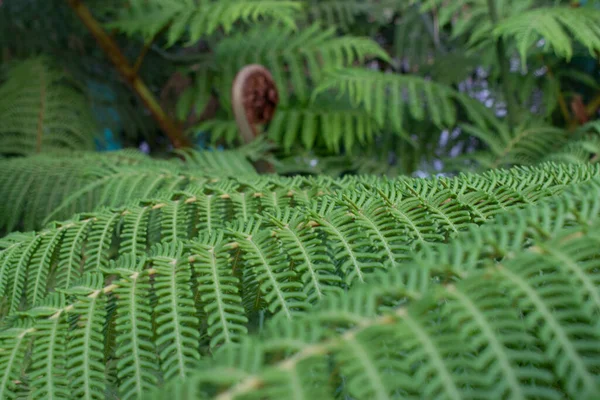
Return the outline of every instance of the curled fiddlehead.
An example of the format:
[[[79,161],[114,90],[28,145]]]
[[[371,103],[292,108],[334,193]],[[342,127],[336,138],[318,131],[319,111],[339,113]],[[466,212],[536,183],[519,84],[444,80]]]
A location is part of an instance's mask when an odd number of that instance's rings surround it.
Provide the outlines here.
[[[271,74],[265,67],[257,64],[252,64],[246,66],[239,71],[234,80],[232,88],[232,106],[235,117],[242,139],[245,144],[249,143],[258,136],[256,125],[267,123],[272,119],[279,100],[277,89]]]

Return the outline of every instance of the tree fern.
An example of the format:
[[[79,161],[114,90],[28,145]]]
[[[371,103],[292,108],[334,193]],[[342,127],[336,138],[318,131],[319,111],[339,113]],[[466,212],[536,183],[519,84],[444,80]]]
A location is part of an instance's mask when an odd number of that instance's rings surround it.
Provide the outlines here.
[[[476,244],[481,258],[471,250],[467,259],[474,263],[490,258],[488,251],[499,252],[493,235],[480,237],[475,227],[507,208],[535,202],[562,192],[568,183],[584,182],[589,188],[597,187],[587,181],[598,174],[596,167],[547,165],[534,169],[516,169],[428,181],[402,178],[384,183],[368,177],[346,178],[329,183],[340,192],[313,199],[296,201],[293,192],[302,193],[302,187],[323,185],[323,178],[296,179],[270,178],[292,196],[284,203],[265,201],[262,196],[252,195],[257,215],[236,221],[232,196],[218,196],[222,212],[211,233],[195,231],[201,210],[195,206],[203,192],[174,192],[170,198],[143,201],[117,210],[108,209],[81,216],[63,224],[55,223],[34,237],[17,234],[0,253],[3,279],[10,294],[1,319],[6,334],[0,362],[17,365],[37,377],[33,367],[43,365],[26,355],[24,342],[13,340],[17,323],[31,323],[34,330],[24,334],[36,353],[37,335],[54,333],[46,321],[52,315],[69,325],[72,333],[60,331],[63,336],[40,341],[43,350],[50,339],[67,347],[67,370],[54,371],[59,389],[65,373],[80,394],[99,398],[105,389],[118,391],[122,397],[134,397],[161,382],[188,376],[202,359],[201,353],[244,342],[244,332],[261,328],[255,312],[280,315],[285,319],[308,312],[324,301],[337,298],[344,288],[373,279],[373,271],[406,271],[405,263],[440,266],[456,278],[468,273],[463,246],[454,239],[448,247],[453,253],[440,253],[445,247],[431,247],[427,243],[443,240],[459,231],[458,236],[474,232],[464,243]],[[591,188],[589,196],[566,194],[567,207],[543,207],[543,221],[555,221],[548,213],[583,209],[589,216],[573,213],[557,215],[556,224],[571,224],[594,219],[595,204],[568,203],[594,197]],[[53,260],[67,259],[76,242],[79,261],[69,263],[76,273],[70,282],[53,278],[32,297],[28,292],[37,276],[55,274]],[[511,251],[551,235],[542,229],[528,230],[528,219],[521,216],[513,229],[527,229],[526,235],[504,228],[498,233],[515,239],[511,242],[497,241],[501,247],[512,243]],[[374,373],[380,364],[379,354],[389,347],[372,346],[368,339],[358,336],[344,346],[342,355],[350,362],[368,349]],[[51,292],[65,292],[68,301],[42,315],[30,314],[37,306],[30,299],[55,295]],[[345,390],[374,393],[397,381],[381,378],[381,385],[349,385]],[[187,238],[173,237],[173,226],[162,223],[163,216],[186,227]],[[21,369],[8,369],[9,378],[2,390],[16,390],[12,383]],[[352,368],[363,368],[359,364],[342,368],[341,373],[356,376]],[[114,339],[106,341],[104,327],[114,327]],[[177,204],[183,207],[177,215],[164,211]],[[49,259],[47,240],[58,241]],[[300,382],[308,376],[300,372],[289,382]],[[503,227],[513,214],[491,224]],[[129,314],[134,309],[139,315],[133,327]],[[112,367],[105,363],[105,351],[116,364]],[[369,190],[375,194],[371,200],[359,195]],[[409,213],[416,208],[427,210],[427,214]],[[393,304],[393,297],[385,297],[385,304]],[[130,322],[121,328],[116,320]],[[351,325],[360,320],[340,320]],[[535,218],[535,207],[526,210]],[[14,285],[17,281],[28,282],[24,286]],[[86,239],[75,239],[81,231]],[[22,267],[8,269],[15,262]],[[427,331],[434,341],[435,331]],[[92,346],[82,347],[83,340]]]
[[[436,257],[418,263],[410,262],[388,272],[373,275],[370,284],[357,286],[344,296],[332,296],[308,313],[291,322],[275,317],[262,335],[220,350],[213,360],[204,362],[186,381],[174,382],[164,389],[179,399],[186,392],[189,398],[235,398],[249,395],[260,396],[278,393],[285,398],[308,395],[302,388],[315,388],[321,398],[333,398],[336,388],[322,381],[326,370],[333,379],[340,373],[341,390],[355,397],[389,398],[397,394],[433,397],[530,396],[545,398],[580,397],[593,398],[600,393],[600,382],[596,370],[600,357],[596,349],[599,338],[592,315],[583,305],[592,306],[593,299],[577,297],[579,283],[574,276],[596,279],[597,263],[588,257],[598,245],[593,221],[598,218],[598,180],[564,196],[553,199],[541,205],[506,214],[494,224],[472,230],[449,245],[434,245]],[[248,356],[261,366],[247,371],[231,362]],[[576,209],[585,210],[585,221],[571,214]],[[564,252],[560,261],[544,249]],[[436,263],[436,259],[448,260],[448,265]],[[497,263],[492,256],[506,258]],[[590,249],[590,253],[579,253],[582,248]],[[224,370],[230,371],[224,379]]]
[[[0,189],[3,199],[0,209],[0,298],[0,398],[16,398],[276,398],[600,398],[599,267],[600,170],[598,165],[596,53],[599,49],[595,9],[561,1],[465,0],[386,1],[152,0],[67,2],[76,13],[61,19],[69,7],[50,7],[28,0],[25,5],[0,6],[0,19],[20,40],[2,39],[2,60],[16,60],[0,90]],[[178,133],[203,144],[231,147],[245,130],[233,81],[243,67],[258,63],[270,71],[267,116],[254,130],[261,138],[237,150],[179,149]],[[87,98],[97,101],[99,79],[110,89],[104,104],[121,117],[102,124],[126,146],[150,146],[152,158],[132,150],[96,155],[79,151],[94,144],[95,125],[88,123]],[[130,94],[138,94],[173,142],[159,140]],[[259,175],[252,164],[266,161],[289,176]],[[262,105],[250,85],[243,85],[244,104]],[[46,40],[28,40],[26,31],[42,32]],[[101,44],[106,54],[90,51],[96,38]],[[117,74],[110,73],[104,58],[115,61]],[[402,176],[398,173],[437,176],[426,179]],[[52,52],[55,64],[36,55]]]

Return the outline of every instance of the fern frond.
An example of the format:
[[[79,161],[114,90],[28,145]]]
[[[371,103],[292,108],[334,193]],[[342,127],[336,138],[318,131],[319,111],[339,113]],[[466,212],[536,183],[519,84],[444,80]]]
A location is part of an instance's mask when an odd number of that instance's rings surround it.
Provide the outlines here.
[[[117,335],[115,342],[117,347],[115,355],[119,360],[117,364],[118,377],[121,381],[119,392],[124,399],[133,398],[140,398],[144,392],[150,389],[157,384],[159,365],[155,346],[152,340],[153,332],[150,303],[151,287],[150,276],[145,270],[120,270],[120,286],[114,290],[117,300],[117,316],[115,320]],[[139,264],[143,264],[147,260],[143,259]]]
[[[375,5],[368,1],[358,0],[343,1],[337,0],[312,0],[306,2],[306,12],[311,21],[318,21],[324,26],[337,26],[347,30],[350,25],[354,24],[357,15],[363,14],[372,9]]]
[[[48,278],[52,271],[53,262],[53,258],[65,232],[66,227],[62,227],[51,232],[43,232],[40,244],[32,256],[28,273],[29,277],[26,288],[27,300],[28,304],[36,304],[46,296],[47,292],[46,290],[47,286]],[[44,233],[48,233],[46,236]]]
[[[13,158],[0,161],[0,189],[7,200],[0,205],[0,228],[9,232],[19,228],[25,230],[38,229],[50,220],[66,219],[78,212],[91,211],[103,206],[119,207],[137,199],[146,199],[165,192],[181,189],[193,184],[200,184],[218,177],[251,177],[257,174],[249,159],[262,159],[261,148],[243,148],[238,150],[218,151],[189,151],[181,152],[186,162],[179,160],[160,161],[154,160],[140,152],[121,151],[112,153],[88,153],[48,155],[43,154],[25,158]]]
[[[219,72],[219,80],[218,89],[222,105],[229,108],[231,103],[231,86],[238,71],[247,64],[257,63],[264,65],[272,74],[279,94],[279,106],[286,108],[291,104],[292,95],[303,104],[307,104],[311,94],[311,86],[322,79],[324,72],[329,69],[347,67],[356,62],[362,62],[368,57],[376,57],[386,60],[390,57],[377,43],[368,38],[348,36],[338,37],[333,27],[325,29],[314,24],[300,31],[295,31],[275,25],[253,29],[232,36],[220,41],[215,51],[216,67]]]
[[[370,115],[363,110],[340,107],[334,102],[324,101],[322,105],[317,104],[303,108],[285,109],[279,109],[270,123],[267,133],[273,140],[280,144],[284,150],[289,151],[300,143],[302,147],[309,150],[322,142],[328,150],[339,154],[342,148],[352,154],[354,147],[372,143],[374,138],[382,129]]]
[[[64,234],[61,238],[61,245],[56,275],[54,278],[57,286],[66,288],[70,287],[72,282],[80,277],[82,272],[82,253],[83,244],[88,232],[92,225],[93,219],[84,220],[74,229],[66,229]]]
[[[265,215],[275,227],[274,233],[281,241],[282,246],[290,257],[290,262],[299,273],[301,278],[308,302],[320,300],[328,293],[336,290],[340,279],[335,273],[335,269],[327,254],[327,249],[315,230],[307,223],[304,215],[297,209],[294,213],[289,207],[282,212],[275,215]]]
[[[269,308],[276,320],[288,320],[290,315],[305,315],[316,324],[297,333],[281,325],[279,339],[251,351],[266,349],[269,353],[241,376],[235,372],[237,365],[229,365],[229,373],[223,375],[217,364],[203,376],[207,384],[218,371],[220,384],[228,386],[262,370],[262,365],[293,353],[326,337],[336,341],[340,331],[356,326],[371,327],[370,320],[398,305],[414,303],[436,282],[466,281],[491,261],[510,254],[518,258],[524,246],[537,246],[560,236],[562,228],[585,226],[584,235],[574,235],[575,240],[588,240],[586,232],[598,224],[598,167],[548,164],[535,168],[517,168],[436,180],[401,178],[379,182],[371,177],[288,179],[273,177],[244,183],[259,215],[233,223],[226,216],[209,232],[194,232],[198,217],[194,203],[206,193],[199,191],[173,193],[170,198],[142,201],[139,205],[93,213],[97,219],[82,215],[34,236],[18,236],[23,242],[8,241],[0,255],[2,265],[13,265],[14,260],[24,259],[25,283],[38,271],[28,265],[41,257],[23,256],[32,245],[44,255],[46,240],[55,236],[68,238],[81,231],[94,238],[90,250],[102,258],[92,262],[100,269],[87,271],[67,288],[54,286],[57,282],[50,279],[45,291],[65,292],[68,300],[62,309],[54,308],[30,321],[35,330],[49,318],[64,318],[74,332],[66,336],[68,381],[77,373],[79,391],[93,397],[105,386],[128,397],[162,383],[193,376],[203,348],[207,347],[217,356],[228,349],[244,349],[247,341],[241,336],[252,328],[256,310],[259,316]],[[463,356],[455,358],[454,333],[447,342],[418,312],[403,341],[386,342],[380,331],[353,334],[334,351],[342,376],[353,377],[343,385],[347,393],[382,394],[397,388],[418,394],[423,387],[416,378],[394,378],[412,369],[387,358],[387,348],[411,352],[424,368],[433,355],[442,360],[460,392],[471,375],[457,372],[451,367],[462,368]],[[22,302],[15,312],[4,312],[1,323],[8,331],[0,357],[11,357],[18,323],[35,305],[26,302],[31,296],[21,292]],[[162,232],[163,208],[178,202],[189,237],[183,241]],[[586,303],[581,312],[596,312],[595,299],[587,295],[594,287],[596,266],[593,262],[582,272],[569,274],[569,285],[584,285],[587,292],[577,299]],[[396,232],[395,206],[402,213],[418,208],[441,213],[429,232],[413,213],[413,227],[404,220]],[[384,279],[390,286],[378,284],[376,297],[347,300],[336,293],[347,286],[367,288],[369,280]],[[24,346],[14,356],[23,370],[9,372],[11,380],[36,375]],[[275,375],[263,389],[277,392],[282,376],[286,386],[304,380],[313,375],[300,372],[296,375]],[[107,253],[97,236],[112,224],[129,232],[127,239],[116,234]],[[296,203],[295,194],[322,187],[325,183],[339,192]],[[591,254],[574,248],[566,253],[562,241],[547,248],[591,261]],[[128,310],[139,313],[136,327],[116,324],[126,318]],[[330,371],[321,358],[315,366],[310,363],[296,371]],[[549,202],[523,209],[520,214],[502,209],[541,201],[547,197]],[[220,195],[225,215],[234,217],[231,197]],[[210,195],[236,187],[225,183],[203,188]],[[453,232],[452,227],[460,231],[450,244],[432,245]],[[290,198],[277,207],[279,192],[288,188]],[[324,246],[307,260],[301,250]],[[448,386],[431,384],[431,393],[442,393]],[[569,183],[585,182],[584,191],[564,186]],[[16,271],[6,268],[6,282],[14,282]],[[31,350],[36,353],[38,336],[32,335]],[[367,383],[358,384],[364,375],[378,378]],[[264,204],[263,196],[275,192],[275,199]],[[85,238],[82,244],[82,261],[89,247]],[[434,350],[422,349],[424,339],[430,341]],[[465,371],[479,370],[470,360]],[[141,209],[147,209],[144,221],[138,219]],[[327,293],[319,302],[317,288]],[[327,303],[326,311],[310,311]],[[2,390],[16,388],[8,380]],[[372,190],[372,199],[359,195]],[[86,361],[81,357],[88,352],[94,356]],[[367,348],[373,351],[365,358],[361,356]],[[134,285],[141,295],[133,299]],[[83,347],[81,340],[89,341],[91,347]],[[35,332],[46,337],[52,331]],[[494,222],[486,219],[499,212]],[[475,228],[484,222],[490,227]],[[367,285],[351,285],[364,280]],[[467,214],[473,222],[465,224]],[[43,349],[49,339],[39,343]]]
[[[158,336],[156,343],[160,359],[161,369],[166,379],[170,379],[176,376],[182,377],[186,375],[191,364],[197,361],[200,357],[197,345],[200,333],[194,327],[198,325],[191,287],[191,272],[189,264],[180,262],[183,248],[179,242],[169,245],[155,247],[152,259],[155,271],[154,286],[158,300],[155,311],[157,315],[156,320],[156,332]]]
[[[457,110],[459,104],[465,110],[471,119],[479,124],[485,124],[490,118],[490,111],[477,101],[455,91],[451,88],[414,75],[396,75],[360,69],[347,68],[330,72],[327,77],[319,84],[312,97],[316,97],[319,93],[333,88],[343,95],[347,94],[350,98],[354,105],[363,107],[380,126],[386,125],[391,126],[394,131],[405,135],[405,126],[408,115],[418,121],[430,120],[434,124],[441,128],[453,126],[457,121]]]
[[[295,27],[293,15],[301,9],[302,3],[295,1],[252,0],[248,1],[232,0],[219,1],[205,0],[198,2],[187,0],[153,0],[151,1],[136,1],[129,7],[121,12],[121,16],[116,20],[106,24],[110,28],[115,28],[129,35],[140,34],[147,40],[152,38],[167,27],[167,45],[173,45],[184,37],[189,35],[188,45],[195,43],[202,37],[213,33],[219,28],[223,28],[224,32],[229,32],[237,21],[259,21],[266,17],[282,23],[289,27]]]
[[[587,48],[594,58],[596,51],[600,50],[600,31],[598,27],[600,20],[600,11],[594,8],[554,7],[545,7],[527,11],[504,20],[495,27],[493,32],[496,37],[510,38],[515,40],[524,68],[526,63],[527,55],[530,48],[538,43],[540,39],[544,39],[544,49],[551,50],[558,56],[570,60],[574,54],[573,43],[573,38]]]
[[[32,338],[34,330],[27,321],[25,322],[4,330],[0,332],[0,341],[1,345],[0,356],[0,365],[2,373],[0,375],[0,396],[7,398],[16,397],[17,391],[21,381],[19,381],[20,370],[25,358],[28,344]]]
[[[322,201],[315,203],[309,213],[309,217],[318,224],[318,229],[329,237],[329,247],[332,260],[345,277],[345,283],[349,284],[356,280],[364,282],[364,275],[375,269],[383,267],[378,257],[370,251],[370,244],[367,237],[354,228],[352,216],[346,210],[338,208],[335,199],[325,197]]]
[[[146,255],[152,246],[162,241],[175,244],[181,241],[226,233],[226,240],[237,243],[244,265],[245,282],[263,276],[266,290],[276,283],[304,289],[301,276],[287,268],[287,260],[297,258],[296,247],[283,246],[266,231],[252,234],[257,225],[251,222],[256,213],[268,222],[264,227],[279,229],[268,218],[282,216],[294,209],[298,226],[314,226],[327,249],[326,254],[330,261],[309,261],[315,267],[323,262],[323,269],[330,262],[346,284],[364,280],[364,274],[375,269],[386,268],[404,259],[411,250],[431,241],[443,241],[474,224],[481,224],[494,215],[510,207],[531,204],[561,192],[565,184],[586,181],[598,174],[598,168],[583,165],[558,167],[550,164],[534,169],[515,169],[427,182],[419,179],[400,179],[381,182],[365,177],[346,178],[342,180],[301,178],[266,178],[259,184],[253,180],[225,181],[170,193],[155,199],[142,200],[123,208],[107,209],[77,216],[68,222],[53,224],[36,236],[24,236],[21,241],[9,243],[0,253],[0,292],[10,294],[4,313],[24,307],[57,288],[68,288],[82,273],[98,273],[120,256],[137,257]],[[275,275],[263,275],[268,271],[282,271],[281,279]],[[258,292],[250,291],[242,296],[245,302]],[[237,220],[240,229],[229,227],[229,222]],[[324,183],[334,189],[324,190]],[[327,277],[329,284],[339,285]]]
[[[450,4],[442,0],[426,0],[422,2],[411,1],[422,9],[420,10],[435,13],[440,27],[448,27],[451,39],[463,39],[467,46],[470,54],[482,56],[488,60],[489,55],[496,56],[493,52],[495,39],[494,32],[495,26],[490,15],[489,2],[485,0],[457,0]],[[496,7],[500,23],[511,20],[531,11],[538,4],[533,0],[525,0],[521,1],[507,1]],[[538,10],[549,10],[547,6]]]
[[[103,277],[99,274],[85,274],[79,281],[64,292],[68,295],[76,295],[82,293],[90,293],[90,295],[77,301],[69,312],[71,325],[70,339],[67,344],[67,375],[69,382],[69,392],[82,397],[93,399],[103,399],[105,388],[104,337],[102,333],[103,324],[106,314],[106,296],[102,293]],[[55,318],[63,318],[63,312],[57,311]]]
[[[266,230],[260,230],[261,220],[252,218],[245,223],[236,228],[229,231],[232,237],[237,238],[237,243],[242,251],[242,257],[253,270],[254,279],[258,282],[259,288],[267,303],[269,311],[274,313],[280,311],[290,319],[295,312],[304,310],[308,307],[305,294],[301,291],[302,286],[296,279],[296,272],[290,268],[285,259],[284,255],[280,252],[278,244],[270,239],[271,233]]]
[[[244,314],[240,289],[240,283],[238,279],[232,272],[228,264],[229,256],[221,235],[214,239],[191,244],[190,251],[193,255],[189,259],[195,274],[195,278],[199,284],[198,290],[200,303],[208,316],[208,324],[207,333],[211,338],[210,347],[214,348],[239,341],[248,331],[247,327],[248,319]]]
[[[565,163],[582,163],[595,162],[598,160],[600,152],[600,123],[593,121],[580,127],[574,132],[571,137],[562,148],[557,149],[543,158],[546,160]]]
[[[31,377],[31,385],[34,397],[57,398],[68,398],[68,387],[66,361],[67,349],[66,345],[69,328],[65,318],[56,317],[55,314],[65,307],[66,299],[63,293],[56,293],[49,296],[27,312],[27,315],[33,318],[44,317],[36,327],[36,341],[39,345],[39,350],[33,355],[31,368],[36,371]]]
[[[511,130],[507,124],[495,124],[496,130],[493,134],[485,129],[469,125],[462,126],[466,133],[482,140],[488,149],[487,151],[482,151],[458,157],[457,161],[464,159],[471,159],[484,168],[492,168],[533,164],[541,161],[549,154],[562,147],[566,141],[566,134],[564,130],[534,121],[528,121]]]
[[[260,337],[250,338],[239,345],[224,348],[212,361],[204,363],[185,381],[171,382],[164,390],[177,395],[220,389],[217,398],[226,399],[281,393],[293,376],[300,388],[321,384],[322,397],[333,397],[335,388],[322,385],[323,362],[331,362],[326,370],[332,377],[341,372],[341,390],[354,397],[390,397],[397,393],[414,396],[455,398],[518,395],[552,399],[583,394],[590,399],[600,394],[598,334],[593,317],[582,305],[592,305],[595,299],[577,297],[577,289],[582,281],[597,292],[597,255],[600,180],[575,187],[564,196],[551,199],[541,205],[507,213],[488,227],[476,228],[447,245],[435,245],[435,257],[373,275],[370,284],[356,286],[343,296],[332,295],[306,314],[290,322],[281,316],[271,320]],[[223,373],[237,368],[230,363],[251,352],[260,366],[249,374],[240,369],[224,380]],[[554,249],[565,255],[559,260],[545,250]],[[509,257],[498,263],[491,255]],[[585,216],[573,215],[574,210],[584,210]],[[322,373],[318,376],[308,373],[313,369]],[[439,259],[448,261],[449,265],[439,264]],[[584,247],[590,251],[579,254]]]
[[[6,81],[0,87],[0,149],[3,154],[29,155],[42,151],[65,149],[92,150],[94,144],[93,139],[96,134],[94,130],[95,125],[83,94],[70,85],[63,73],[43,58],[34,58],[19,63],[9,70]]]

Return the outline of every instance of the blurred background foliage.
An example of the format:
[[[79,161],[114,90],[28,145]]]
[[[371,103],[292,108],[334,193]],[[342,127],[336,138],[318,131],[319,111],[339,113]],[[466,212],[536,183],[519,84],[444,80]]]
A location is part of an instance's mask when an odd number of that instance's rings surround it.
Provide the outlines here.
[[[597,119],[600,97],[598,54],[600,47],[600,9],[597,1],[523,0],[295,0],[96,0],[74,1],[2,0],[0,6],[0,153],[6,157],[63,149],[103,151],[134,147],[158,156],[172,151],[171,143],[148,110],[125,81],[74,10],[74,4],[84,4],[116,44],[177,128],[198,148],[234,148],[241,144],[231,105],[231,85],[236,74],[245,64],[260,63],[270,70],[278,87],[280,102],[273,120],[261,129],[276,160],[277,171],[284,174],[305,173],[331,174],[358,173],[423,175],[492,168],[554,160],[574,162],[597,161],[600,142]]]

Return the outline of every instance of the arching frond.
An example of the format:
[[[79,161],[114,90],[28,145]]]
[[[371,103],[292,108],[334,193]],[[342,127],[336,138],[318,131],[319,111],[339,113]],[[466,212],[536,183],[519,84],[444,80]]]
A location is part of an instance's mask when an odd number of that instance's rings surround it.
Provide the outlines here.
[[[497,37],[510,38],[516,41],[517,48],[521,56],[523,66],[525,66],[527,55],[531,47],[537,45],[540,39],[544,40],[544,49],[550,49],[558,56],[570,60],[574,54],[573,39],[585,46],[595,58],[594,52],[600,50],[600,32],[597,27],[600,22],[600,10],[592,8],[555,7],[551,8],[545,7],[524,12],[504,20],[494,28],[494,33]]]
[[[488,150],[474,153],[459,157],[455,160],[448,160],[452,163],[465,159],[474,161],[482,168],[493,168],[533,164],[539,162],[563,146],[566,141],[566,132],[562,129],[534,122],[524,123],[512,130],[505,124],[499,124],[495,125],[497,129],[493,132],[469,125],[462,126],[466,133],[482,140],[485,144]]]
[[[233,0],[218,1],[204,0],[198,2],[190,0],[154,0],[150,1],[135,1],[127,8],[122,10],[119,19],[111,22],[107,26],[118,29],[130,35],[140,34],[149,40],[167,27],[167,41],[170,46],[185,36],[189,36],[189,44],[197,42],[202,36],[211,34],[219,28],[230,31],[234,23],[239,20],[250,21],[257,21],[267,17],[283,23],[291,27],[295,26],[293,14],[301,9],[302,3],[295,1],[254,0],[247,1]]]
[[[42,151],[50,151],[60,149],[70,149],[89,150],[93,148],[93,139],[97,132],[94,129],[95,124],[90,114],[84,95],[70,84],[62,72],[52,66],[44,58],[35,58],[15,64],[9,71],[6,81],[0,85],[0,152],[4,154],[28,155]]]
[[[360,146],[373,142],[374,138],[382,129],[373,118],[363,110],[344,107],[344,104],[337,104],[333,101],[324,101],[322,105],[317,104],[301,108],[285,109],[278,110],[269,125],[267,133],[269,137],[282,145],[283,149],[288,151],[300,145],[309,150],[321,144],[331,151],[339,153],[343,147],[347,152],[351,154],[355,146]]]
[[[600,123],[593,121],[578,128],[564,146],[552,152],[544,157],[544,160],[560,162],[577,163],[586,163],[590,162],[595,163],[600,160]]]
[[[355,105],[360,105],[381,125],[387,124],[397,132],[404,132],[408,115],[418,121],[429,120],[439,127],[446,127],[453,126],[457,121],[457,109],[459,105],[465,110],[471,119],[479,124],[484,124],[491,118],[490,111],[477,101],[444,85],[439,84],[414,75],[395,75],[355,68],[349,68],[330,72],[325,80],[320,83],[312,97],[316,97],[319,93],[333,88],[345,95],[347,94]]]
[[[349,66],[356,62],[364,61],[366,57],[376,57],[388,60],[388,54],[372,40],[368,38],[348,36],[338,37],[334,28],[321,28],[317,23],[299,31],[275,25],[251,29],[231,36],[219,42],[216,48],[216,67],[220,75],[219,93],[225,106],[229,108],[231,87],[236,74],[243,66],[254,63],[264,65],[272,74],[278,90],[281,106],[288,106],[292,95],[304,103],[310,99],[311,87],[323,77],[324,70]]]
[[[505,214],[490,226],[474,229],[449,245],[435,245],[435,258],[409,261],[401,267],[373,275],[369,284],[356,286],[344,295],[332,295],[306,314],[290,322],[277,317],[269,322],[261,335],[248,338],[239,345],[224,347],[212,360],[202,363],[188,379],[171,382],[155,398],[165,394],[201,398],[200,393],[218,390],[217,398],[230,399],[279,393],[282,398],[307,397],[304,388],[318,388],[319,397],[330,398],[339,390],[353,397],[390,398],[398,392],[408,396],[454,398],[500,396],[519,396],[549,399],[582,396],[592,399],[600,394],[598,335],[596,320],[599,311],[597,297],[582,297],[578,294],[582,285],[594,293],[598,292],[598,264],[597,257],[600,180],[577,187],[564,196],[551,199],[541,205]],[[252,371],[239,363],[239,359],[252,360]],[[326,386],[323,374],[336,381],[339,385]],[[583,210],[583,215],[574,216],[574,210]],[[448,260],[447,266],[435,261]],[[500,263],[494,259],[505,255]]]
[[[19,226],[26,230],[41,228],[46,219],[65,219],[77,212],[91,211],[100,206],[121,206],[135,199],[152,197],[164,191],[177,190],[193,183],[201,184],[217,177],[252,177],[258,175],[249,160],[262,159],[263,145],[257,142],[248,147],[236,150],[218,151],[198,151],[188,150],[178,152],[186,162],[176,159],[160,162],[136,151],[124,151],[100,154],[82,152],[53,155],[42,154],[26,158],[13,158],[0,161],[0,189],[6,201],[0,205],[0,229],[11,231]]]
[[[12,392],[21,375],[33,376],[40,382],[40,369],[64,351],[67,361],[45,376],[53,379],[43,390],[60,392],[63,388],[96,398],[106,389],[118,391],[122,397],[134,397],[166,382],[190,377],[206,351],[219,355],[218,349],[246,349],[245,333],[258,329],[267,333],[260,318],[291,319],[292,329],[298,317],[320,322],[308,330],[272,328],[281,332],[263,348],[286,350],[279,356],[262,358],[249,373],[260,373],[265,364],[326,338],[336,341],[340,332],[355,326],[371,327],[370,320],[391,307],[416,300],[435,282],[467,281],[497,257],[513,253],[510,263],[517,263],[519,250],[531,244],[557,252],[555,256],[571,257],[562,246],[561,228],[580,224],[592,230],[598,217],[599,169],[590,165],[545,165],[535,168],[520,168],[432,180],[403,178],[347,177],[342,179],[269,177],[194,186],[116,209],[108,208],[51,225],[36,235],[17,235],[3,242],[0,252],[0,297],[9,300],[0,307],[3,330],[0,336],[0,363],[7,371],[0,390]],[[332,350],[345,380],[344,390],[355,394],[382,395],[398,387],[411,393],[450,391],[449,382],[439,379],[421,385],[418,380],[390,379],[386,371],[401,377],[412,369],[389,363],[389,345],[398,345],[424,368],[437,356],[436,372],[447,370],[458,393],[469,383],[473,390],[481,390],[482,383],[456,371],[452,365],[481,374],[477,363],[464,364],[452,343],[460,343],[454,333],[443,337],[427,318],[439,311],[428,314],[412,311],[398,320],[402,340],[377,344],[382,332],[352,334]],[[569,274],[564,289],[583,281],[586,293],[577,298],[587,305],[576,316],[595,311],[593,283],[582,274]],[[339,297],[347,287],[367,288],[380,275],[387,282],[374,298]],[[218,371],[219,386],[234,384],[242,378],[234,372],[222,374],[218,363],[204,376],[209,384]],[[289,379],[303,381],[314,375],[301,369]],[[527,208],[518,215],[510,210],[546,200],[551,203]],[[517,291],[514,295],[526,309],[529,300]],[[329,374],[326,363],[308,367]],[[58,344],[64,350],[48,351],[49,342]],[[450,324],[452,315],[441,312],[442,322]],[[590,260],[591,254],[576,250],[577,256]],[[573,240],[595,240],[595,236],[581,235]],[[54,292],[66,294],[65,301],[52,297]],[[56,330],[67,323],[73,332]],[[586,191],[566,185],[579,182]],[[491,224],[488,231],[477,229],[481,224]],[[576,375],[588,379],[585,367]],[[567,359],[577,367],[577,354]],[[565,380],[578,380],[557,370]],[[104,353],[109,352],[111,363],[105,363]],[[593,274],[597,266],[591,263],[588,272]],[[433,245],[451,239],[451,245]],[[531,314],[531,327],[539,320]]]

